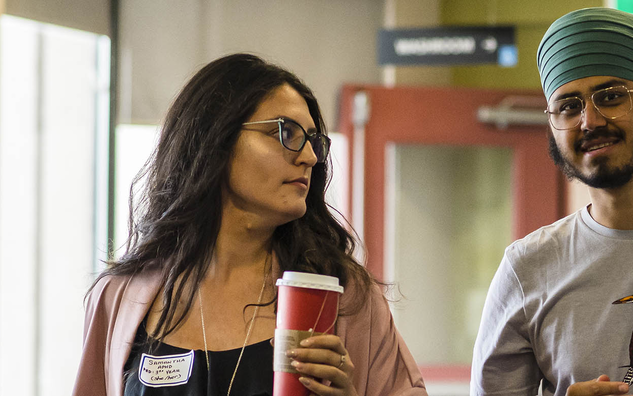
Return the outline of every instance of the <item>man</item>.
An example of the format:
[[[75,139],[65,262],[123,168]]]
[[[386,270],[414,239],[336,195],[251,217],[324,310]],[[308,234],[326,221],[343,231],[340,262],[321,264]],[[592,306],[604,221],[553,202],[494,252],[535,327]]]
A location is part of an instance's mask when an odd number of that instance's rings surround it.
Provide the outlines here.
[[[568,177],[580,180],[589,187],[591,203],[580,211],[534,232],[509,246],[490,287],[475,348],[472,369],[471,395],[536,395],[542,379],[543,395],[570,396],[627,394],[633,371],[633,303],[633,271],[633,103],[630,92],[633,88],[633,15],[608,8],[592,8],[574,11],[555,21],[542,39],[537,56],[542,86],[548,102],[550,153],[555,162]]]

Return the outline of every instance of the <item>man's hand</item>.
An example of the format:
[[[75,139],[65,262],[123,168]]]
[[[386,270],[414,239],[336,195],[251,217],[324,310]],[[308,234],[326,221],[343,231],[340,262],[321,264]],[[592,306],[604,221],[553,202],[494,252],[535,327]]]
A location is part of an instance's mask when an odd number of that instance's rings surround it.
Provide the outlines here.
[[[567,389],[566,396],[603,396],[626,395],[629,389],[629,386],[623,382],[611,382],[607,375],[603,375],[593,380],[573,384]]]

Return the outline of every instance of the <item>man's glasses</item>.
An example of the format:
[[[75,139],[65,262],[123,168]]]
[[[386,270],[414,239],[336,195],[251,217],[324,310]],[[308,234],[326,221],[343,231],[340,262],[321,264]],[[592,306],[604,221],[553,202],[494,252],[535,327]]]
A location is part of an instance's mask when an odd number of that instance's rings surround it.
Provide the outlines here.
[[[258,121],[248,122],[242,124],[243,126],[259,124],[274,123],[278,123],[279,140],[283,147],[294,152],[300,152],[304,147],[307,141],[309,141],[316,156],[318,163],[324,163],[328,155],[331,142],[329,138],[323,134],[317,132],[312,134],[308,134],[301,125],[289,119],[279,118],[278,119]]]
[[[630,90],[624,86],[616,86],[603,89],[594,92],[590,98],[593,105],[600,114],[607,119],[615,119],[623,116],[629,113],[633,108],[633,103],[631,99]],[[580,124],[582,115],[586,110],[587,103],[581,97],[570,97],[554,101],[550,103],[545,111],[553,128],[559,130],[566,130],[574,128]]]

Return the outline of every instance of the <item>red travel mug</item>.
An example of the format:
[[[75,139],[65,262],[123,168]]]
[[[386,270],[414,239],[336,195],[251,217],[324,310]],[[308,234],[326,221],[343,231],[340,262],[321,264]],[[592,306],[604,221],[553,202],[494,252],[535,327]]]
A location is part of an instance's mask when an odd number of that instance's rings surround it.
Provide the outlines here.
[[[313,335],[333,333],[334,327],[338,314],[339,295],[343,293],[344,288],[340,285],[337,277],[299,272],[285,271],[282,278],[277,280],[278,292],[278,305],[276,323],[274,350],[274,375],[273,396],[307,396],[311,392],[298,381],[300,375],[291,365],[291,359],[285,356],[287,350],[300,347],[298,342]]]

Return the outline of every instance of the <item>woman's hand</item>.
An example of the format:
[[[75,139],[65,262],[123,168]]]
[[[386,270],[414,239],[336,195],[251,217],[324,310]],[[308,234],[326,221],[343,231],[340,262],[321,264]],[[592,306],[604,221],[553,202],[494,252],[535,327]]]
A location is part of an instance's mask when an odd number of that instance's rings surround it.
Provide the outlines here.
[[[299,379],[303,385],[313,393],[322,396],[358,396],[353,384],[354,366],[345,347],[339,337],[334,335],[320,335],[305,339],[299,344],[304,348],[292,349],[286,352],[287,356],[293,359],[291,364],[302,375]],[[325,379],[329,384],[329,386],[320,382]]]

